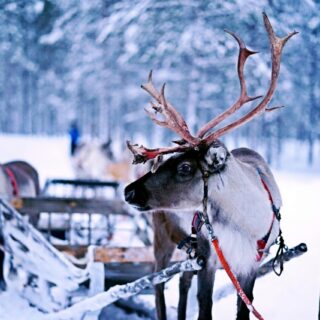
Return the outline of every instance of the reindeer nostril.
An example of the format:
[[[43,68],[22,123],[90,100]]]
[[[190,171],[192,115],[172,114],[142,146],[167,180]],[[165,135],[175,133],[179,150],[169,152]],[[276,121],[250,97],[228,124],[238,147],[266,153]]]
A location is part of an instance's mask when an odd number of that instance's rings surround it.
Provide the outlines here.
[[[125,200],[130,203],[131,202],[134,200],[135,196],[135,190],[133,189],[134,190],[129,190],[125,192]]]
[[[144,185],[140,184],[132,183],[125,188],[124,193],[125,200],[131,205],[135,206],[138,210],[142,210],[148,207],[148,193]]]

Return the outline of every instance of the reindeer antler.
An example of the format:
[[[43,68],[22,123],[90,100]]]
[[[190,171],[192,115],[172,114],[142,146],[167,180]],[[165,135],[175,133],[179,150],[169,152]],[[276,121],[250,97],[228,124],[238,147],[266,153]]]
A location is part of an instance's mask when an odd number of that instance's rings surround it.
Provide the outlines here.
[[[272,111],[278,107],[267,109],[268,105],[275,91],[280,69],[280,63],[282,50],[288,40],[298,32],[295,31],[282,38],[276,35],[266,14],[263,13],[264,24],[268,34],[271,45],[271,55],[272,59],[271,78],[270,85],[264,97],[260,96],[250,97],[247,93],[244,71],[245,62],[249,56],[257,53],[246,48],[245,44],[242,39],[233,32],[225,30],[228,33],[236,40],[239,46],[239,52],[237,68],[238,76],[240,84],[240,95],[236,102],[226,110],[203,126],[198,132],[196,136],[191,135],[190,131],[185,121],[178,111],[166,100],[164,93],[165,84],[163,85],[160,94],[152,83],[152,70],[149,75],[148,82],[141,87],[148,92],[158,103],[151,102],[152,111],[146,109],[147,115],[157,124],[169,128],[180,136],[183,140],[178,140],[178,146],[154,149],[148,149],[142,146],[132,145],[127,141],[128,148],[132,151],[134,158],[134,163],[144,162],[163,154],[178,152],[182,152],[192,149],[198,149],[202,146],[207,146],[223,135],[246,123],[262,113],[266,111]],[[261,102],[253,109],[241,118],[209,134],[207,133],[238,110],[245,104],[258,98],[262,98]],[[164,116],[164,120],[158,120],[156,116],[159,113]]]
[[[268,110],[267,107],[274,93],[279,75],[280,67],[281,56],[282,50],[287,41],[293,36],[299,32],[295,31],[282,38],[277,37],[267,16],[264,12],[263,17],[265,26],[268,34],[271,45],[272,66],[271,75],[271,79],[269,88],[266,94],[263,98],[261,102],[252,110],[244,116],[228,125],[214,132],[208,136],[204,139],[206,144],[211,144],[212,142],[228,132],[229,132],[251,120],[256,116]]]
[[[234,37],[237,42],[239,46],[239,52],[237,70],[240,84],[241,92],[239,97],[237,101],[230,107],[222,113],[210,121],[200,129],[197,135],[202,138],[207,132],[228,117],[239,109],[243,105],[246,103],[262,97],[262,96],[249,97],[247,93],[246,84],[244,76],[244,66],[246,61],[249,56],[258,53],[258,52],[250,50],[246,48],[245,44],[241,38],[231,31],[226,30],[224,31],[228,33],[233,37]]]
[[[158,105],[151,101],[152,110],[153,108],[154,113],[145,108],[146,111],[149,117],[157,124],[168,128],[175,132],[187,142],[193,145],[197,145],[200,139],[191,135],[188,127],[184,119],[179,113],[166,99],[164,94],[165,84],[162,86],[160,95],[154,86],[152,82],[152,70],[151,70],[148,77],[148,82],[141,86],[144,90],[148,92],[158,103]],[[161,113],[165,119],[164,121],[159,121],[156,117],[157,113]]]
[[[160,155],[163,155],[178,152],[183,152],[191,149],[191,146],[187,144],[176,146],[164,148],[148,149],[141,145],[136,145],[138,144],[132,145],[128,140],[127,142],[127,146],[134,156],[133,164],[144,163],[149,160],[151,160],[155,158]]]

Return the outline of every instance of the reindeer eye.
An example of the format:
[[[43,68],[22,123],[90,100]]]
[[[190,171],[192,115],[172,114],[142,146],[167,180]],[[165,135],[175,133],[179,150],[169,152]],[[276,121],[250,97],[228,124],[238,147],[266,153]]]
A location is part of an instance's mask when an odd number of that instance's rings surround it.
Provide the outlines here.
[[[193,172],[193,168],[190,163],[188,163],[184,162],[184,163],[179,164],[177,168],[177,171],[179,175],[181,175],[185,176],[189,175]]]

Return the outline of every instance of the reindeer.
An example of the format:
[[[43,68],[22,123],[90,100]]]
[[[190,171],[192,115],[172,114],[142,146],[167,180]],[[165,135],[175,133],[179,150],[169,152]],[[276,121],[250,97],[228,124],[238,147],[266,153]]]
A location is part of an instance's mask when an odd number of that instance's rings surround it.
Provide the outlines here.
[[[90,142],[84,142],[77,147],[71,160],[75,173],[78,178],[85,179],[116,180],[114,181],[127,182],[134,177],[135,177],[137,172],[133,170],[130,164],[131,156],[128,152],[123,152],[120,159],[115,159],[114,155],[111,148],[111,140],[105,143],[94,140]]]
[[[106,143],[102,143],[93,139],[92,141],[84,142],[77,146],[71,160],[76,174],[78,178],[102,179],[107,173],[106,168],[114,159],[113,153],[111,149],[111,140],[107,141]]]
[[[293,32],[282,38],[276,35],[267,16],[263,14],[264,23],[271,45],[272,68],[270,85],[264,96],[250,97],[247,93],[244,71],[244,66],[248,57],[256,52],[247,49],[242,39],[233,32],[227,31],[239,44],[239,52],[237,68],[241,91],[238,99],[233,105],[203,126],[196,135],[192,135],[184,119],[166,99],[164,92],[165,84],[159,93],[152,83],[152,72],[147,82],[142,88],[152,96],[157,103],[151,102],[152,110],[146,110],[151,119],[158,125],[169,128],[181,137],[176,146],[156,149],[148,149],[142,146],[127,144],[134,156],[134,163],[142,163],[152,159],[159,161],[165,155],[174,154],[148,173],[125,188],[125,200],[141,211],[153,212],[155,237],[154,248],[157,270],[165,267],[169,262],[175,246],[189,234],[191,220],[196,216],[192,213],[203,206],[203,211],[207,213],[207,220],[211,222],[212,229],[197,228],[196,233],[197,240],[196,255],[204,257],[206,263],[203,269],[198,272],[198,285],[199,319],[211,319],[213,283],[216,269],[221,267],[221,263],[211,245],[209,235],[214,232],[214,238],[219,240],[220,249],[248,298],[253,301],[253,289],[257,270],[260,263],[267,253],[269,248],[276,240],[280,231],[278,211],[281,205],[281,197],[278,186],[270,169],[262,157],[252,149],[242,148],[229,151],[219,138],[266,112],[278,109],[268,107],[275,90],[279,74],[282,49],[290,38],[298,32]],[[178,310],[178,319],[185,319],[187,296],[191,281],[192,274],[183,274],[180,284],[180,294]],[[217,125],[239,110],[245,103],[263,98],[253,109],[237,120],[217,129]],[[163,285],[156,288],[156,308],[159,319],[166,319]],[[237,319],[249,319],[249,311],[245,303],[238,296],[237,309]],[[159,120],[155,114],[161,114],[164,118]]]

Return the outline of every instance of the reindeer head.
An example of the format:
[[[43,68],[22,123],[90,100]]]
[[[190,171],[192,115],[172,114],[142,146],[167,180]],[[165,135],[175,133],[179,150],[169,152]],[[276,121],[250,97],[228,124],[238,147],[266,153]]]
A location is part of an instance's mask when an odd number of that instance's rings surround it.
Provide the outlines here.
[[[184,119],[170,103],[166,100],[164,92],[165,84],[159,93],[152,83],[152,72],[150,72],[147,84],[141,86],[157,101],[151,103],[152,110],[145,110],[149,116],[156,124],[169,128],[180,136],[182,140],[174,141],[177,145],[172,147],[153,149],[148,149],[142,146],[127,144],[134,156],[134,163],[142,163],[152,159],[156,162],[165,154],[178,153],[167,160],[154,172],[150,172],[125,188],[125,197],[128,202],[141,210],[164,208],[175,208],[175,209],[196,207],[200,206],[203,195],[202,172],[204,169],[214,178],[216,172],[223,174],[234,159],[222,143],[218,139],[223,135],[246,123],[262,113],[277,109],[279,107],[267,108],[275,91],[280,69],[280,63],[282,50],[286,42],[298,32],[293,32],[282,38],[276,36],[267,16],[263,14],[264,21],[271,45],[272,68],[270,85],[265,96],[250,97],[247,93],[246,84],[244,76],[244,65],[249,56],[256,53],[247,49],[242,39],[232,32],[227,31],[237,42],[239,46],[239,52],[237,68],[241,91],[239,97],[235,103],[226,110],[203,126],[195,136],[192,135]],[[212,132],[215,127],[239,109],[245,104],[262,97],[260,102],[249,112],[235,121]],[[156,118],[157,114],[163,115],[163,120]]]
[[[191,149],[181,154],[173,156],[159,166],[155,172],[151,171],[136,181],[127,186],[125,190],[125,200],[140,210],[160,209],[161,208],[184,209],[197,208],[201,203],[203,194],[202,169],[206,170],[212,174],[224,174],[226,167],[231,156],[224,145],[219,141],[215,141],[209,148],[205,148],[196,151]]]

